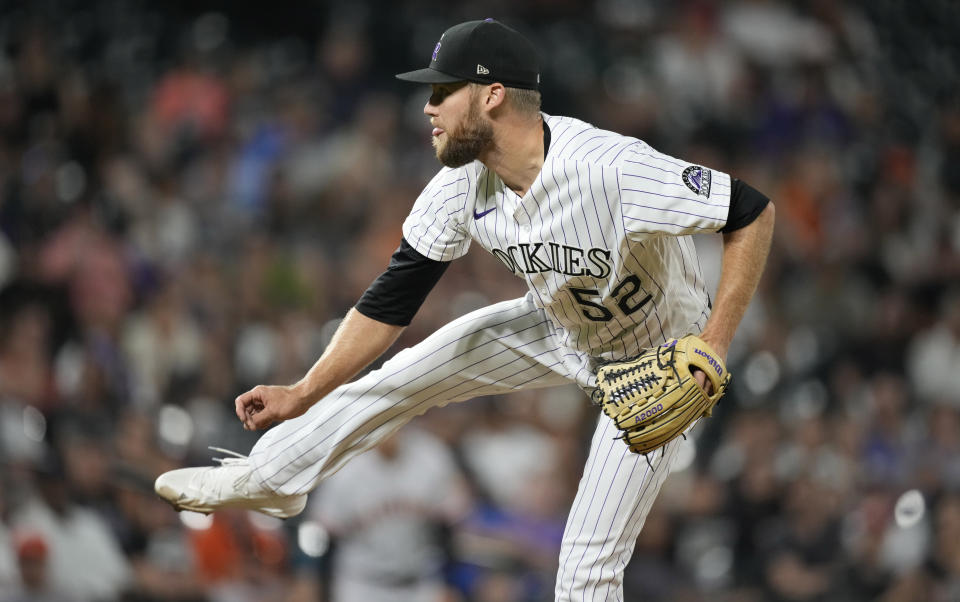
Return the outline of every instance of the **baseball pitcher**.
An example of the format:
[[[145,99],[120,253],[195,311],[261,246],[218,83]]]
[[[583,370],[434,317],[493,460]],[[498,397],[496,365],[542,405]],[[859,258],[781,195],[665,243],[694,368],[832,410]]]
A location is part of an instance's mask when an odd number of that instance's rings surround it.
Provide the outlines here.
[[[622,575],[646,515],[675,458],[681,435],[716,403],[730,379],[723,362],[736,329],[758,284],[772,237],[775,210],[767,198],[743,182],[724,173],[659,153],[641,140],[599,129],[574,118],[546,115],[540,111],[540,71],[535,48],[525,37],[494,19],[461,23],[446,30],[431,50],[429,66],[396,77],[433,86],[423,111],[430,123],[437,158],[443,166],[419,196],[403,226],[402,240],[387,268],[347,315],[326,351],[301,380],[290,386],[258,386],[235,399],[236,414],[246,429],[268,429],[247,457],[226,458],[219,466],[180,469],[163,474],[156,481],[156,492],[179,509],[207,512],[226,507],[243,507],[286,518],[303,510],[308,492],[357,454],[378,444],[414,417],[436,406],[523,389],[577,383],[604,407],[564,533],[555,590],[556,600],[622,600]],[[392,345],[451,261],[466,254],[472,242],[484,248],[529,287],[525,297],[498,303],[461,317],[357,380],[347,382]],[[714,232],[723,237],[722,268],[717,291],[707,291],[691,234]]]

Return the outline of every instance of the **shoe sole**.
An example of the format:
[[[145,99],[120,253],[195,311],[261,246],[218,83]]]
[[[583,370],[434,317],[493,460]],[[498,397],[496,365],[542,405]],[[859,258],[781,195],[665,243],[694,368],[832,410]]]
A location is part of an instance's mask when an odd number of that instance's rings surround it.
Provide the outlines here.
[[[219,509],[240,508],[255,511],[272,517],[284,519],[299,515],[306,506],[306,496],[294,496],[286,498],[278,498],[270,502],[281,502],[277,506],[256,506],[251,500],[245,503],[225,504],[214,509],[208,506],[194,506],[181,501],[182,495],[174,499],[176,493],[164,487],[156,487],[155,490],[159,497],[168,503],[176,512],[187,511],[208,515]]]

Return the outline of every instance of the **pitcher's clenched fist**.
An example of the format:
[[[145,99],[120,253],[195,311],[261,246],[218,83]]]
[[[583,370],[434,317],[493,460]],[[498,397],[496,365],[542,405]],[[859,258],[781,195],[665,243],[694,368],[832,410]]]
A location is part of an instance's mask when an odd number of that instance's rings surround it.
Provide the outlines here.
[[[303,414],[309,406],[304,403],[295,386],[272,386],[260,385],[235,398],[235,412],[246,430],[264,429],[274,424]]]

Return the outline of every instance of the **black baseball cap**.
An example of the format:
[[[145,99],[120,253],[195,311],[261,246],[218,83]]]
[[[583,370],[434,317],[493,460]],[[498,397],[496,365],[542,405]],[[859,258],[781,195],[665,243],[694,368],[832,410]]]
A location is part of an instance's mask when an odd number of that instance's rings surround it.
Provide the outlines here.
[[[517,31],[491,18],[469,21],[452,26],[444,32],[434,48],[430,64],[425,68],[396,75],[397,79],[428,84],[467,81],[487,84],[497,82],[509,87],[538,90],[540,81],[539,62],[536,49],[530,41]]]

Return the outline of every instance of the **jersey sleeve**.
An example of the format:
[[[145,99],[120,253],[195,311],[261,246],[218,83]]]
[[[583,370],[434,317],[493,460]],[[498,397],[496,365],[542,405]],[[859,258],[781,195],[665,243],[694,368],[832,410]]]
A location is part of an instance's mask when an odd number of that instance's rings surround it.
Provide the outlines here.
[[[433,178],[420,195],[403,225],[403,237],[420,254],[430,259],[447,262],[462,256],[468,251],[471,239],[466,227],[464,215],[469,198],[474,188],[471,183],[476,179],[470,175],[467,168],[452,169],[444,168]]]
[[[652,235],[683,235],[719,231],[726,223],[730,208],[731,179],[728,174],[699,165],[685,162],[659,152],[639,142],[621,156],[619,168],[619,181],[624,227],[628,237],[643,238]]]
[[[372,319],[395,326],[408,326],[430,292],[448,267],[450,263],[430,259],[417,252],[403,239],[400,246],[393,255],[386,271],[372,283],[355,306],[359,312]]]

